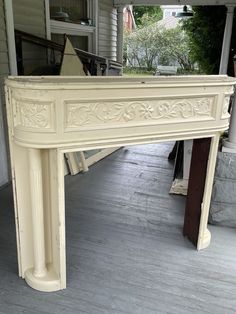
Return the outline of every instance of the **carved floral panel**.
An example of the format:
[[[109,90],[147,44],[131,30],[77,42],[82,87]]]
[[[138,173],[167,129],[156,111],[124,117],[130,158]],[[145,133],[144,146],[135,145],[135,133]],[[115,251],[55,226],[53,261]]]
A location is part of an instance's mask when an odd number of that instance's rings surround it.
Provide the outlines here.
[[[222,118],[225,119],[230,117],[229,110],[229,108],[230,96],[226,96],[224,99],[224,101],[222,113]]]
[[[15,114],[15,126],[19,127],[26,128],[41,130],[49,131],[49,130],[54,128],[53,117],[53,103],[49,102],[39,102],[36,100],[23,100],[25,101],[18,100],[14,100]]]
[[[66,107],[66,127],[67,129],[79,127],[92,127],[101,126],[104,124],[124,124],[128,123],[135,124],[142,122],[154,123],[179,120],[180,121],[210,119],[208,120],[213,120],[213,97],[205,98],[196,98],[198,97],[190,99],[162,100],[158,99],[139,101],[140,100],[132,101],[125,101],[117,100],[117,102],[112,100],[84,102],[76,102],[69,101],[65,103]]]

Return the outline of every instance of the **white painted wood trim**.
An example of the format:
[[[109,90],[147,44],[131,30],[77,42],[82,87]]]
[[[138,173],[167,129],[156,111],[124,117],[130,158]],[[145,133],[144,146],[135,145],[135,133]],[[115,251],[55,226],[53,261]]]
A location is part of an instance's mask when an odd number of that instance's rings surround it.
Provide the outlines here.
[[[12,0],[4,0],[5,14],[6,20],[7,40],[8,46],[8,50],[10,69],[10,74],[13,75],[17,75],[17,65],[16,58],[15,41],[14,28],[13,11],[12,4]]]
[[[236,5],[234,3],[234,6],[231,6],[227,5],[227,12],[225,26],[223,41],[222,47],[221,58],[220,63],[219,74],[227,74],[228,65],[230,49],[230,45],[231,41],[233,24],[234,14],[234,10]]]
[[[207,173],[205,182],[205,186],[203,199],[202,204],[202,210],[199,229],[199,234],[198,238],[197,249],[200,250],[205,248],[209,246],[211,238],[211,234],[207,227],[208,222],[209,210],[211,198],[213,182],[214,178],[215,168],[217,156],[219,141],[220,133],[218,132],[212,137],[210,150],[207,169]]]
[[[210,242],[210,233],[207,228],[207,223],[214,171],[220,132],[228,128],[229,121],[228,106],[230,96],[236,83],[236,79],[225,76],[149,77],[126,78],[122,77],[58,77],[12,77],[6,80],[8,121],[14,184],[15,211],[17,216],[18,247],[20,275],[26,278],[29,285],[36,289],[44,291],[55,291],[66,287],[65,230],[64,161],[64,153],[102,148],[117,148],[121,146],[198,138],[212,137],[201,216],[197,249],[205,248]],[[37,233],[40,239],[33,241],[35,219],[32,214],[36,205],[30,200],[43,199],[40,209],[44,218],[45,230]],[[37,265],[35,258],[35,246],[45,241],[45,253],[46,275],[41,277],[34,274],[34,270]],[[35,154],[28,154],[33,151],[44,151],[41,155],[37,153],[37,164],[32,161],[39,174],[43,168],[42,180],[37,180],[37,187],[31,192],[32,176],[29,170],[27,156],[34,159]],[[41,262],[45,259],[41,255]]]
[[[43,181],[42,172],[41,151],[38,149],[29,149],[29,163],[30,185],[31,206],[32,210],[32,223],[34,255],[34,264],[33,275],[36,277],[44,277],[46,273],[45,248],[44,226],[43,193]]]
[[[46,36],[48,40],[51,40],[51,30],[50,15],[50,9],[49,0],[44,0],[45,6],[45,18],[46,32]]]
[[[95,42],[94,39],[96,35],[96,28],[93,26],[87,26],[78,24],[70,23],[63,22],[54,20],[50,20],[50,25],[51,33],[60,34],[64,35],[64,34],[76,36],[84,36],[88,37],[88,51],[94,53],[94,46]]]
[[[72,23],[68,23],[60,21],[52,20],[50,20],[51,32],[52,33],[64,34],[77,35],[77,36],[81,34],[83,36],[88,36],[89,34],[93,34],[95,30],[95,27],[93,26],[89,26]]]
[[[84,152],[80,151],[79,154],[82,167],[83,172],[87,172],[88,171],[88,167],[84,154]]]
[[[1,142],[0,148],[1,146],[0,155],[0,188],[9,182],[9,172],[10,168],[8,168],[7,152],[6,143],[7,139],[6,136],[6,132],[4,128],[3,113],[2,106],[3,108],[2,99],[3,99],[1,93],[0,94],[0,138],[0,144]]]
[[[117,6],[117,61],[123,64],[123,34],[124,30],[123,15],[123,11],[124,7],[123,6],[119,6],[118,8]]]
[[[81,171],[81,168],[80,168],[78,159],[76,153],[65,153],[66,162],[68,166],[70,174],[73,175],[75,175]]]
[[[16,230],[16,235],[17,251],[18,271],[20,277],[24,278],[23,274],[22,273],[22,261],[21,250],[20,235],[19,216],[18,212],[19,208],[17,202],[17,190],[16,185],[15,170],[15,166],[14,157],[15,159],[14,145],[12,139],[12,129],[10,121],[12,120],[11,112],[8,109],[7,112],[8,129],[9,143],[10,153],[11,171],[11,175],[12,183],[14,207],[15,222]],[[4,91],[5,89],[5,95],[6,99],[10,102],[11,101],[8,93],[9,89],[5,86]]]
[[[93,0],[95,1],[89,0],[87,1],[88,11],[88,18],[92,18],[93,26],[82,25],[74,23],[67,23],[62,21],[52,20],[50,18],[50,9],[49,0],[45,0],[46,27],[48,39],[51,39],[51,33],[60,34],[66,34],[76,36],[84,36],[88,37],[88,51],[97,54],[98,50],[98,0]]]
[[[82,171],[85,172],[86,172],[90,169],[88,167],[99,161],[117,150],[121,148],[106,148],[108,149],[103,149],[99,152],[85,159],[83,151],[79,152],[80,158],[82,153],[83,154],[84,164],[81,163],[82,159],[81,157],[80,159],[81,161],[79,161],[76,153],[66,153],[65,155],[70,169],[70,173],[71,175],[75,175]]]
[[[95,0],[93,1],[94,5],[93,3],[94,8],[93,11],[93,15],[92,17],[95,28],[95,30],[93,38],[93,50],[94,54],[98,54],[98,23],[99,9],[98,0]]]
[[[224,35],[222,49],[219,74],[220,73],[221,74],[227,73],[229,57],[230,48],[232,32],[233,24],[234,17],[235,3],[234,6],[227,6],[227,15],[226,19]],[[236,101],[236,97],[234,97],[230,121],[229,130],[229,134],[228,139],[223,141],[222,152],[236,153],[236,107],[235,109]]]
[[[110,148],[104,149],[97,153],[93,155],[86,159],[86,160],[88,167],[94,164],[104,158],[111,154],[119,149],[120,149],[120,147],[116,147],[114,148]]]
[[[188,140],[184,141],[183,161],[183,179],[177,178],[173,181],[170,191],[170,194],[176,194],[187,195],[188,185],[189,175],[190,171],[190,167],[192,152],[193,140]]]
[[[222,151],[225,152],[234,153],[235,155],[236,151],[236,94],[235,94],[233,99],[231,113],[229,130],[228,135],[228,139],[224,140],[223,143]]]
[[[184,150],[183,167],[183,179],[188,181],[189,177],[190,167],[192,152],[193,140],[187,140],[189,141],[184,141]]]
[[[70,172],[71,175],[75,175],[79,173],[80,171],[87,172],[88,170],[88,165],[84,155],[84,152],[81,151],[78,153],[80,158],[80,163],[79,161],[76,153],[66,153],[65,155]]]
[[[176,178],[172,183],[172,185],[169,192],[171,194],[176,194],[185,195],[185,196],[187,195],[188,185],[188,178],[187,180],[185,179],[180,179]]]

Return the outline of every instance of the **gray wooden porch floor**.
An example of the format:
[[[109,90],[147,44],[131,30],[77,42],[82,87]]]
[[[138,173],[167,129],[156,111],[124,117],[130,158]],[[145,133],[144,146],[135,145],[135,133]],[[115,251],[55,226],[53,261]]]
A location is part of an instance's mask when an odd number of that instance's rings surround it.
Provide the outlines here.
[[[0,314],[29,313],[66,313],[109,314],[150,314],[175,313],[179,314],[202,313],[228,314],[236,312],[236,229],[209,226],[212,233],[212,243],[208,249],[198,252],[182,235],[182,229],[185,199],[181,196],[172,196],[168,194],[172,179],[173,165],[168,162],[167,157],[172,144],[164,144],[127,147],[118,151],[92,167],[88,173],[66,178],[67,269],[67,289],[56,293],[41,293],[30,288],[17,275],[17,265],[12,196],[10,186],[0,191]]]

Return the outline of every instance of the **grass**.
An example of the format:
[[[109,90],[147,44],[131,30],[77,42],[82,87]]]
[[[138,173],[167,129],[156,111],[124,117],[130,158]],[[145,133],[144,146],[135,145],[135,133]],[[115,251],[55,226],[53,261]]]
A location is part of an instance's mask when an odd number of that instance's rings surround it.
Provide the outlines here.
[[[123,70],[123,75],[126,76],[151,76],[149,75],[153,76],[154,70],[152,71],[147,71],[146,69],[140,68],[136,68],[124,67]]]

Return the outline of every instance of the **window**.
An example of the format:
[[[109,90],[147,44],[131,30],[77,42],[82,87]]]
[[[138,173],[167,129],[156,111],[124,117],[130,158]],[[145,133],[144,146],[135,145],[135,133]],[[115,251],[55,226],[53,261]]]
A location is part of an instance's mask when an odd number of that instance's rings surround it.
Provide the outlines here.
[[[88,37],[86,36],[82,36],[68,35],[68,37],[70,40],[73,46],[80,49],[87,51],[88,51]],[[52,37],[52,40],[58,43],[63,45],[64,43],[64,35],[62,34],[52,34],[51,39]]]
[[[50,0],[50,18],[53,19],[62,21],[67,22],[77,23],[80,24],[87,20],[88,19],[87,12],[87,1],[79,0]]]
[[[71,38],[74,47],[87,51],[97,53],[96,23],[96,16],[97,0],[49,0],[48,4],[49,8],[50,16],[50,31],[52,40],[61,43],[64,37],[61,35],[66,34]]]
[[[165,14],[165,18],[169,17],[171,14],[172,13],[168,10],[166,10]]]

